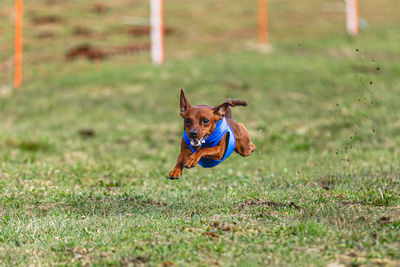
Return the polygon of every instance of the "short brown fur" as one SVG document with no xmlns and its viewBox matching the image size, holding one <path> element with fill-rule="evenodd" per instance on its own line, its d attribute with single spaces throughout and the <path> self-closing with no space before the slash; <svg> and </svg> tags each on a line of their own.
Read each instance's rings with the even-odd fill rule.
<svg viewBox="0 0 400 267">
<path fill-rule="evenodd" d="M 233 120 L 230 107 L 239 106 L 244 106 L 248 105 L 245 101 L 232 99 L 228 99 L 221 104 L 213 108 L 213 107 L 206 105 L 197 105 L 192 107 L 189 103 L 186 97 L 183 89 L 181 89 L 180 102 L 180 114 L 184 121 L 184 129 L 189 137 L 193 130 L 197 135 L 195 139 L 200 139 L 209 135 L 214 131 L 217 122 L 225 117 L 229 125 L 235 134 L 236 140 L 235 151 L 243 157 L 249 156 L 256 148 L 250 139 L 250 135 L 244 125 Z M 214 147 L 204 148 L 198 147 L 193 154 L 190 149 L 182 137 L 181 144 L 181 151 L 178 156 L 176 165 L 169 174 L 169 179 L 180 179 L 184 167 L 189 168 L 195 167 L 201 158 L 204 157 L 217 160 L 221 160 L 225 154 L 227 143 L 226 138 L 222 138 L 218 145 Z"/>
</svg>

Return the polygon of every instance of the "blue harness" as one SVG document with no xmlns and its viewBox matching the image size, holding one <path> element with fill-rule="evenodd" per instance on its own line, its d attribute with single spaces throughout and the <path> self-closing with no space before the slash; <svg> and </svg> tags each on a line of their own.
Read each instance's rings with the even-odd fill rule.
<svg viewBox="0 0 400 267">
<path fill-rule="evenodd" d="M 223 119 L 217 122 L 215 129 L 210 136 L 209 135 L 203 144 L 202 144 L 200 148 L 210 147 L 214 147 L 218 145 L 218 144 L 227 132 L 228 136 L 227 148 L 224 155 L 221 160 L 216 160 L 204 157 L 200 159 L 198 164 L 204 168 L 211 168 L 216 166 L 226 159 L 226 158 L 230 156 L 234 150 L 236 143 L 236 139 L 233 131 L 229 125 L 224 117 Z M 194 154 L 195 150 L 191 145 L 190 139 L 185 131 L 183 131 L 183 137 L 185 142 Z"/>
</svg>

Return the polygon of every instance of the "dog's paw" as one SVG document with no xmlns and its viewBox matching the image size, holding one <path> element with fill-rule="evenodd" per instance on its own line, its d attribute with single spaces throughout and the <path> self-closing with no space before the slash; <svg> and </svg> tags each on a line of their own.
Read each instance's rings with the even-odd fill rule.
<svg viewBox="0 0 400 267">
<path fill-rule="evenodd" d="M 181 177 L 182 171 L 179 169 L 173 169 L 169 174 L 168 178 L 172 180 L 175 180 L 180 178 Z"/>
<path fill-rule="evenodd" d="M 256 150 L 256 146 L 252 143 L 251 144 L 251 152 L 254 152 Z"/>
<path fill-rule="evenodd" d="M 189 169 L 195 167 L 197 164 L 199 160 L 195 154 L 192 154 L 192 155 L 188 157 L 187 161 L 185 162 L 184 167 Z"/>
</svg>

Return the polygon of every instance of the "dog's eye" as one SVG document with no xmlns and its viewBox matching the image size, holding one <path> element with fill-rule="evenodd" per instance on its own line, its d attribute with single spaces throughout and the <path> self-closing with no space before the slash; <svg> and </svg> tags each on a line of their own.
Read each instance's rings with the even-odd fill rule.
<svg viewBox="0 0 400 267">
<path fill-rule="evenodd" d="M 207 119 L 203 119 L 203 123 L 206 124 L 210 121 Z"/>
<path fill-rule="evenodd" d="M 192 121 L 188 118 L 187 117 L 184 121 L 185 124 L 190 124 L 191 122 Z"/>
</svg>

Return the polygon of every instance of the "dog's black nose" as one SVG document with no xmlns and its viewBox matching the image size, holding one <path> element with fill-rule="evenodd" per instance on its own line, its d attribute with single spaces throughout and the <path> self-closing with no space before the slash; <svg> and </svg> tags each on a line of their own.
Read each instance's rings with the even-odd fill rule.
<svg viewBox="0 0 400 267">
<path fill-rule="evenodd" d="M 189 136 L 192 138 L 197 138 L 198 136 L 198 131 L 196 130 L 192 130 L 189 132 Z"/>
</svg>

